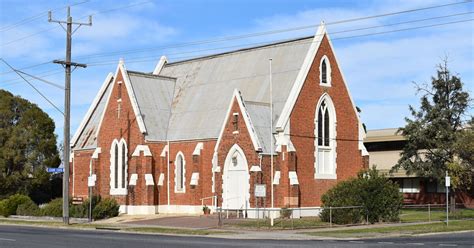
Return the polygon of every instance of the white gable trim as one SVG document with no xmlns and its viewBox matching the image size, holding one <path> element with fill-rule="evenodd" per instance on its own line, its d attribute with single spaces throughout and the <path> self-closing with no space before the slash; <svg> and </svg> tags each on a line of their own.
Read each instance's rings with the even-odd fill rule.
<svg viewBox="0 0 474 248">
<path fill-rule="evenodd" d="M 288 121 L 297 99 L 300 92 L 306 79 L 317 52 L 318 51 L 324 36 L 327 32 L 324 23 L 321 23 L 314 37 L 303 63 L 291 90 L 288 98 L 285 104 L 281 114 L 276 124 L 276 130 L 283 130 Z"/>
<path fill-rule="evenodd" d="M 153 75 L 159 75 L 162 69 L 166 63 L 168 63 L 167 57 L 165 56 L 161 56 L 159 61 L 156 66 L 153 72 Z"/>
<path fill-rule="evenodd" d="M 93 113 L 105 93 L 107 88 L 111 82 L 113 78 L 113 74 L 109 73 L 103 83 L 99 91 L 95 97 L 86 114 L 71 140 L 70 145 L 71 147 L 75 146 L 77 141 L 78 141 L 80 135 L 83 131 L 86 125 L 89 121 L 92 116 Z"/>
<path fill-rule="evenodd" d="M 148 146 L 149 145 L 137 145 L 137 146 L 134 151 L 132 155 L 133 156 L 137 157 L 140 156 L 140 152 L 143 151 L 144 156 L 152 156 L 151 152 Z"/>
<path fill-rule="evenodd" d="M 124 61 L 121 59 L 117 68 L 116 76 L 118 73 L 119 69 L 120 69 L 124 81 L 126 86 L 128 95 L 137 120 L 138 125 L 141 133 L 144 134 L 146 133 L 146 128 L 136 99 L 127 71 L 125 67 Z"/>
<path fill-rule="evenodd" d="M 241 94 L 237 89 L 234 89 L 233 95 L 227 111 L 225 119 L 222 125 L 220 133 L 214 150 L 217 151 L 218 148 L 222 138 L 225 128 L 225 126 L 228 122 L 234 100 L 235 99 L 237 99 L 238 104 L 248 131 L 250 135 L 253 145 L 256 151 L 261 151 L 262 147 L 259 143 L 256 132 L 252 123 L 249 115 L 243 102 Z"/>
<path fill-rule="evenodd" d="M 199 156 L 201 155 L 201 151 L 203 148 L 203 142 L 199 142 L 197 143 L 192 155 L 196 155 Z"/>
</svg>

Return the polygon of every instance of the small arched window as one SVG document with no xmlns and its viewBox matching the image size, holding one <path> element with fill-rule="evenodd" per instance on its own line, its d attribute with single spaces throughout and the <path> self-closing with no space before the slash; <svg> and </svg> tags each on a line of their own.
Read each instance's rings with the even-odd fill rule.
<svg viewBox="0 0 474 248">
<path fill-rule="evenodd" d="M 185 162 L 183 154 L 181 152 L 177 155 L 176 159 L 175 168 L 175 191 L 178 192 L 185 192 Z"/>
<path fill-rule="evenodd" d="M 320 65 L 320 85 L 327 86 L 331 86 L 331 68 L 329 60 L 327 56 L 325 55 L 324 55 L 321 60 Z"/>
</svg>

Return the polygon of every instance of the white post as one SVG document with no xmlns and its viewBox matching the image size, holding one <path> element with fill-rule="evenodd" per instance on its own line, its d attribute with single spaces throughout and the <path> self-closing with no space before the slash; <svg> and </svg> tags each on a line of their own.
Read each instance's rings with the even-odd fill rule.
<svg viewBox="0 0 474 248">
<path fill-rule="evenodd" d="M 270 174 L 271 172 L 271 183 L 270 181 L 271 189 L 271 207 L 273 211 L 274 205 L 274 187 L 273 182 L 274 178 L 273 157 L 273 106 L 272 97 L 273 99 L 272 92 L 272 60 L 270 57 L 269 62 L 269 70 L 270 96 L 270 153 L 271 169 Z M 271 226 L 275 225 L 274 224 L 274 214 L 272 211 L 271 218 Z"/>
<path fill-rule="evenodd" d="M 448 176 L 448 172 L 446 171 L 445 183 L 446 189 L 446 224 L 448 227 L 449 223 L 449 191 L 450 181 L 450 177 Z"/>
</svg>

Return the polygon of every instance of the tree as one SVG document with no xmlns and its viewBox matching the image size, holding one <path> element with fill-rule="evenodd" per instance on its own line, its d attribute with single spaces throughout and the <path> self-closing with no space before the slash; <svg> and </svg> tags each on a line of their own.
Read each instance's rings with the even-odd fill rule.
<svg viewBox="0 0 474 248">
<path fill-rule="evenodd" d="M 51 188 L 49 179 L 49 175 L 46 170 L 47 167 L 58 167 L 60 163 L 56 142 L 56 137 L 54 133 L 55 125 L 52 119 L 36 105 L 26 100 L 14 95 L 4 90 L 0 90 L 0 199 L 5 198 L 16 193 L 20 193 L 28 195 L 36 202 L 44 202 L 51 199 Z"/>
<path fill-rule="evenodd" d="M 431 86 L 425 85 L 417 86 L 418 92 L 423 92 L 419 111 L 409 105 L 412 118 L 405 118 L 406 126 L 398 130 L 405 137 L 407 142 L 395 167 L 391 170 L 405 169 L 408 174 L 415 174 L 421 177 L 436 179 L 443 183 L 446 170 L 452 178 L 452 186 L 454 190 L 470 186 L 470 182 L 460 179 L 466 177 L 472 178 L 472 154 L 464 147 L 463 139 L 470 139 L 472 148 L 472 130 L 469 134 L 462 130 L 466 125 L 465 118 L 470 105 L 469 93 L 463 90 L 463 83 L 459 77 L 450 73 L 446 61 L 438 66 L 436 77 L 432 77 Z"/>
</svg>

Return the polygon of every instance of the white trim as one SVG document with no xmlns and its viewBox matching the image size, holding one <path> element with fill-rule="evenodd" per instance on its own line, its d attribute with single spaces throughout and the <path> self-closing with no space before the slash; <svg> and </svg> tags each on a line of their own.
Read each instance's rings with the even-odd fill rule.
<svg viewBox="0 0 474 248">
<path fill-rule="evenodd" d="M 70 145 L 71 147 L 75 146 L 78 139 L 83 130 L 90 119 L 93 113 L 100 101 L 106 91 L 106 90 L 113 78 L 113 74 L 109 73 L 103 83 L 99 91 L 95 97 L 87 112 L 85 116 L 82 120 L 81 123 L 75 133 L 71 140 Z M 105 108 L 104 111 L 105 113 Z"/>
<path fill-rule="evenodd" d="M 137 146 L 132 155 L 132 156 L 136 157 L 140 156 L 140 152 L 143 151 L 144 156 L 152 156 L 151 152 L 148 146 L 149 145 L 137 145 Z"/>
<path fill-rule="evenodd" d="M 314 155 L 314 171 L 315 169 L 314 178 L 317 179 L 337 179 L 337 119 L 336 108 L 329 94 L 325 93 L 320 97 L 316 106 L 314 124 L 314 134 L 316 138 L 314 140 L 314 146 L 315 150 Z M 321 105 L 324 100 L 327 106 L 327 111 L 329 111 L 330 119 L 329 133 L 333 135 L 329 137 L 330 156 L 332 164 L 333 173 L 318 173 L 318 154 L 319 150 L 318 143 L 318 113 Z"/>
<path fill-rule="evenodd" d="M 123 138 L 119 141 L 116 140 L 118 139 L 114 139 L 110 148 L 110 183 L 109 181 L 110 189 L 110 195 L 127 195 L 127 189 L 128 179 L 127 181 L 128 173 L 128 150 L 126 142 Z M 115 155 L 115 145 L 119 146 L 118 147 L 118 166 L 119 171 L 115 171 L 114 161 Z M 122 160 L 123 145 L 125 145 L 125 161 Z M 115 180 L 115 174 L 117 174 L 117 189 L 114 184 Z M 124 167 L 125 175 L 122 175 L 122 167 Z M 126 185 L 122 185 L 122 181 L 124 181 Z"/>
<path fill-rule="evenodd" d="M 138 178 L 138 174 L 134 173 L 132 175 L 131 173 L 129 185 L 132 186 L 136 186 L 136 185 Z"/>
<path fill-rule="evenodd" d="M 164 173 L 160 173 L 160 174 L 157 185 L 159 186 L 163 186 L 164 178 Z"/>
<path fill-rule="evenodd" d="M 296 171 L 289 171 L 289 177 L 290 185 L 299 185 L 298 177 Z"/>
<path fill-rule="evenodd" d="M 297 99 L 300 92 L 306 79 L 317 52 L 318 51 L 325 34 L 327 35 L 326 28 L 323 22 L 322 22 L 317 31 L 310 46 L 300 70 L 296 78 L 287 100 L 282 111 L 280 116 L 276 124 L 277 129 L 283 130 L 288 121 Z"/>
<path fill-rule="evenodd" d="M 110 195 L 127 195 L 128 193 L 127 188 L 110 188 Z"/>
<path fill-rule="evenodd" d="M 329 58 L 325 55 L 323 55 L 320 61 L 319 70 L 319 81 L 321 86 L 327 87 L 331 87 L 332 78 L 332 74 L 331 65 Z M 327 83 L 323 83 L 322 80 L 322 62 L 325 61 L 326 61 L 326 75 Z"/>
<path fill-rule="evenodd" d="M 273 185 L 279 185 L 280 181 L 281 173 L 280 171 L 275 171 L 274 179 L 273 181 Z"/>
<path fill-rule="evenodd" d="M 174 189 L 174 193 L 185 193 L 186 191 L 186 162 L 184 154 L 180 151 L 179 151 L 176 156 L 173 165 L 174 163 L 175 171 L 174 169 L 175 178 L 174 182 L 175 186 Z M 182 180 L 183 186 L 182 190 L 178 190 L 177 186 L 177 177 L 178 179 L 177 170 L 177 161 L 179 156 L 183 157 L 182 158 L 183 172 L 183 176 Z"/>
<path fill-rule="evenodd" d="M 160 155 L 160 157 L 166 157 L 166 152 L 167 154 L 169 150 L 169 146 L 167 145 L 165 145 Z"/>
<path fill-rule="evenodd" d="M 196 186 L 198 185 L 199 177 L 199 172 L 193 172 L 191 178 L 190 185 Z"/>
<path fill-rule="evenodd" d="M 158 211 L 158 206 L 152 205 L 122 205 L 125 210 L 126 208 L 126 212 L 124 212 L 128 215 L 153 215 L 157 213 Z"/>
<path fill-rule="evenodd" d="M 118 65 L 116 74 L 117 74 L 119 69 L 120 69 L 123 79 L 125 82 L 126 88 L 133 110 L 141 133 L 143 134 L 147 133 L 145 125 L 139 108 L 138 105 L 130 80 L 123 60 L 120 60 L 119 65 Z"/>
<path fill-rule="evenodd" d="M 260 167 L 261 166 L 256 165 L 252 165 L 250 171 L 251 172 L 261 172 L 262 171 Z"/>
<path fill-rule="evenodd" d="M 93 159 L 98 159 L 99 157 L 100 152 L 101 154 L 101 149 L 102 148 L 99 147 L 95 148 L 95 149 L 92 156 Z"/>
<path fill-rule="evenodd" d="M 155 67 L 155 68 L 152 74 L 155 75 L 159 75 L 164 66 L 164 65 L 168 63 L 167 57 L 165 56 L 161 56 L 160 59 Z"/>
<path fill-rule="evenodd" d="M 193 156 L 195 155 L 199 156 L 201 155 L 201 151 L 203 148 L 203 142 L 198 142 L 196 145 L 196 146 L 192 154 Z"/>
<path fill-rule="evenodd" d="M 228 108 L 225 119 L 222 125 L 220 133 L 217 141 L 215 147 L 214 151 L 218 151 L 217 150 L 220 144 L 223 134 L 225 130 L 225 127 L 228 122 L 234 101 L 236 99 L 237 101 L 245 123 L 253 144 L 255 150 L 257 151 L 261 151 L 262 147 L 259 142 L 258 137 L 255 130 L 248 113 L 243 102 L 241 92 L 236 89 L 234 89 L 233 95 Z"/>
<path fill-rule="evenodd" d="M 200 205 L 159 205 L 158 208 L 158 213 L 161 214 L 175 214 L 194 215 L 200 215 L 203 213 L 202 206 Z"/>
<path fill-rule="evenodd" d="M 152 186 L 156 185 L 154 183 L 153 175 L 151 174 L 145 174 L 145 185 L 148 186 Z"/>
</svg>

